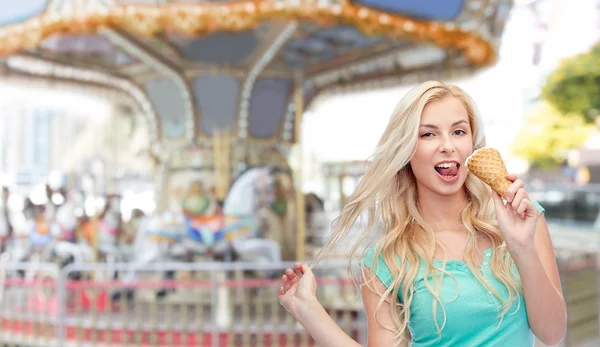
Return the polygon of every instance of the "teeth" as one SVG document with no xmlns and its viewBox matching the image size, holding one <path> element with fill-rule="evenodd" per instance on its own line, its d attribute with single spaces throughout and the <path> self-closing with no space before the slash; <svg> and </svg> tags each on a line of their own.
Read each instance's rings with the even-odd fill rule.
<svg viewBox="0 0 600 347">
<path fill-rule="evenodd" d="M 438 165 L 435 167 L 442 168 L 449 168 L 457 165 L 455 164 L 457 163 L 443 163 Z"/>
</svg>

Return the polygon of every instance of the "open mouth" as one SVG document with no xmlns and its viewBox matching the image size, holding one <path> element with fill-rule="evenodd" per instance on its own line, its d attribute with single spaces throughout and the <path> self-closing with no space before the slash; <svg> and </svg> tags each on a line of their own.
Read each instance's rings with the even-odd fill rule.
<svg viewBox="0 0 600 347">
<path fill-rule="evenodd" d="M 445 163 L 441 163 L 435 166 L 435 169 L 438 173 L 442 177 L 447 180 L 450 180 L 454 178 L 459 174 L 459 170 L 460 164 L 459 164 L 455 162 L 449 162 Z"/>
</svg>

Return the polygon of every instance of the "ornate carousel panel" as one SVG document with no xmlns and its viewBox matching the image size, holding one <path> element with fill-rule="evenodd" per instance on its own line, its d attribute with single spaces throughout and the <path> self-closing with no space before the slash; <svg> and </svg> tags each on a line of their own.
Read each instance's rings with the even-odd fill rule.
<svg viewBox="0 0 600 347">
<path fill-rule="evenodd" d="M 336 26 L 338 27 L 323 29 L 318 29 L 290 43 L 282 52 L 283 58 L 286 63 L 292 66 L 305 67 L 324 60 L 332 60 L 353 52 L 358 53 L 361 49 L 371 45 L 382 44 L 387 40 L 382 35 L 374 36 L 366 36 L 359 32 L 356 28 L 349 26 Z"/>
<path fill-rule="evenodd" d="M 41 54 L 50 56 L 55 55 L 59 60 L 61 56 L 67 56 L 71 55 L 84 56 L 89 62 L 108 67 L 113 66 L 122 66 L 134 64 L 136 60 L 126 53 L 116 47 L 106 38 L 100 35 L 94 34 L 84 34 L 82 35 L 70 35 L 58 36 L 54 35 L 43 41 L 37 51 Z"/>
<path fill-rule="evenodd" d="M 160 123 L 162 125 L 161 130 L 162 135 L 165 140 L 172 139 L 184 138 L 186 134 L 186 111 L 184 107 L 185 104 L 182 96 L 173 80 L 166 78 L 162 78 L 149 81 L 143 86 L 152 103 L 159 117 Z"/>
<path fill-rule="evenodd" d="M 300 189 L 301 169 L 292 176 L 288 157 L 300 138 L 303 111 L 319 96 L 409 84 L 428 79 L 446 79 L 466 76 L 494 63 L 504 25 L 513 2 L 509 0 L 326 0 L 321 1 L 295 0 L 182 1 L 134 0 L 21 0 L 0 14 L 0 75 L 12 81 L 51 81 L 62 88 L 68 85 L 103 96 L 118 107 L 124 105 L 133 108 L 147 123 L 148 138 L 147 153 L 155 167 L 157 204 L 159 211 L 176 210 L 192 213 L 203 208 L 206 196 L 224 204 L 236 179 L 254 168 L 273 169 L 279 179 L 274 183 L 280 203 L 266 204 L 280 227 L 301 231 L 304 227 L 304 200 Z M 199 195 L 186 200 L 187 191 Z M 291 190 L 295 198 L 292 205 L 289 195 Z"/>
<path fill-rule="evenodd" d="M 261 41 L 260 29 L 244 31 L 239 33 L 225 32 L 217 32 L 200 38 L 194 37 L 186 37 L 169 34 L 163 36 L 166 41 L 176 49 L 182 58 L 191 62 L 226 64 L 240 62 L 245 60 L 251 56 L 257 49 Z"/>
<path fill-rule="evenodd" d="M 254 86 L 252 95 L 250 99 L 248 130 L 251 136 L 257 138 L 262 139 L 277 138 L 286 115 L 288 100 L 291 95 L 292 86 L 290 81 L 286 79 L 268 79 L 259 79 Z M 240 134 L 241 137 L 246 134 Z"/>
<path fill-rule="evenodd" d="M 407 0 L 305 1 L 270 0 L 266 1 L 199 1 L 29 0 L 20 2 L 0 17 L 0 54 L 6 57 L 6 71 L 31 77 L 40 75 L 113 88 L 131 96 L 145 113 L 151 107 L 157 127 L 156 139 L 159 144 L 210 147 L 213 127 L 232 132 L 236 140 L 260 143 L 295 141 L 295 123 L 286 126 L 294 131 L 285 132 L 286 120 L 297 121 L 290 110 L 302 110 L 318 95 L 414 82 L 421 79 L 457 77 L 493 63 L 504 22 L 512 2 L 507 0 L 429 0 L 416 2 Z M 267 84 L 263 79 L 279 82 L 283 89 L 272 89 L 270 93 L 255 90 Z M 217 100 L 230 104 L 227 109 L 219 109 Z M 266 98 L 271 98 L 270 106 L 258 105 Z M 301 89 L 302 100 L 294 96 L 297 88 Z M 151 103 L 143 102 L 137 94 L 142 93 Z M 206 87 L 212 78 L 215 82 L 214 88 Z M 14 63 L 24 57 L 28 63 Z M 304 105 L 295 108 L 298 100 Z"/>
<path fill-rule="evenodd" d="M 240 80 L 232 76 L 222 76 L 217 75 L 213 76 L 197 76 L 193 81 L 193 88 L 196 99 L 201 128 L 200 136 L 205 136 L 212 137 L 216 130 L 229 130 L 235 125 L 235 121 L 237 117 L 239 96 L 240 92 Z"/>
</svg>

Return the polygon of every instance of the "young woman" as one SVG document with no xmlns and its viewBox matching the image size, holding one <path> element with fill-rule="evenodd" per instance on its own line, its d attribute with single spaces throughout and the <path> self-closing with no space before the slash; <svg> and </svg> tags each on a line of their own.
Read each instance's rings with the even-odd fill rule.
<svg viewBox="0 0 600 347">
<path fill-rule="evenodd" d="M 375 152 L 370 167 L 334 224 L 332 235 L 315 263 L 340 242 L 359 216 L 368 215 L 368 226 L 360 240 L 365 239 L 376 223 L 383 224 L 380 237 L 362 256 L 362 296 L 368 322 L 368 346 L 533 346 L 535 336 L 547 345 L 555 345 L 564 338 L 566 331 L 566 306 L 563 298 L 553 248 L 541 206 L 529 198 L 522 181 L 514 175 L 507 176 L 513 182 L 506 196 L 501 197 L 467 170 L 465 162 L 474 150 L 486 146 L 481 118 L 472 99 L 461 89 L 438 82 L 426 82 L 408 92 L 395 109 Z M 296 264 L 294 269 L 287 269 L 282 277 L 283 284 L 278 293 L 281 304 L 302 324 L 320 346 L 359 346 L 336 325 L 317 300 L 315 278 L 308 264 Z M 350 254 L 351 263 L 359 243 Z"/>
</svg>

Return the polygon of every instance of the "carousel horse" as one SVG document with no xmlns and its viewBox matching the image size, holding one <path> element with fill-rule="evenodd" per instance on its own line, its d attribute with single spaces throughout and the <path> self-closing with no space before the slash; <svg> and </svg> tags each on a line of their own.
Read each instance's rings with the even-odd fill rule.
<svg viewBox="0 0 600 347">
<path fill-rule="evenodd" d="M 217 254 L 225 253 L 229 247 L 224 237 L 225 230 L 222 216 L 217 213 L 216 200 L 214 204 L 203 192 L 200 185 L 196 182 L 191 185 L 189 194 L 181 201 L 182 211 L 168 211 L 144 218 L 140 223 L 135 236 L 133 249 L 135 256 L 132 263 L 140 265 L 159 261 L 179 261 L 189 258 L 190 254 L 211 256 Z"/>
<path fill-rule="evenodd" d="M 230 227 L 229 218 L 224 215 L 221 207 L 213 195 L 208 193 L 204 188 L 201 182 L 193 182 L 190 186 L 188 194 L 182 201 L 182 209 L 187 235 L 184 245 L 185 250 L 188 255 L 212 256 L 218 258 L 229 258 L 230 246 L 226 236 Z"/>
<path fill-rule="evenodd" d="M 81 207 L 82 203 L 78 192 L 70 192 L 67 196 L 66 202 L 58 207 L 50 228 L 53 238 L 53 242 L 50 248 L 52 255 L 58 258 L 63 266 L 71 262 L 80 263 L 93 261 L 94 258 L 92 249 L 88 242 L 82 240 L 78 240 L 76 235 L 77 225 L 76 209 Z"/>
<path fill-rule="evenodd" d="M 183 242 L 186 236 L 186 231 L 183 216 L 178 213 L 168 211 L 161 213 L 157 213 L 139 219 L 138 225 L 132 245 L 133 255 L 127 259 L 131 265 L 129 270 L 117 275 L 125 282 L 133 282 L 139 279 L 139 270 L 150 264 L 158 262 L 162 263 L 177 260 L 178 256 L 178 252 L 173 249 L 177 249 L 177 245 Z M 118 291 L 113 294 L 113 300 L 119 299 L 123 293 Z M 134 293 L 132 290 L 124 290 L 128 298 L 132 298 Z M 171 277 L 172 273 L 166 273 L 167 277 Z"/>
<path fill-rule="evenodd" d="M 46 260 L 50 257 L 49 252 L 53 242 L 53 236 L 51 232 L 51 227 L 46 219 L 45 210 L 43 207 L 39 207 L 34 217 L 34 218 L 28 220 L 27 229 L 29 229 L 29 242 L 32 248 L 43 251 L 44 256 L 42 256 L 42 260 Z"/>
<path fill-rule="evenodd" d="M 1 187 L 0 191 L 1 193 L 0 198 L 0 252 L 4 253 L 7 249 L 7 247 L 14 235 L 14 230 L 11 218 L 11 214 L 8 202 L 10 193 L 8 187 Z"/>
<path fill-rule="evenodd" d="M 24 203 L 23 214 L 23 219 L 25 220 L 25 224 L 24 228 L 15 230 L 10 236 L 7 229 L 6 233 L 3 232 L 5 245 L 2 255 L 2 260 L 8 262 L 18 262 L 27 261 L 32 254 L 32 247 L 29 239 L 31 236 L 31 232 L 35 230 L 36 224 L 33 222 L 38 212 L 39 207 L 35 205 L 27 198 Z M 24 232 L 22 235 L 18 235 L 19 231 Z"/>
<path fill-rule="evenodd" d="M 137 264 L 146 264 L 156 261 L 166 261 L 181 260 L 191 255 L 215 259 L 230 259 L 232 251 L 242 260 L 265 258 L 271 261 L 281 260 L 277 244 L 270 240 L 262 240 L 256 236 L 257 232 L 256 210 L 260 204 L 258 200 L 263 197 L 255 193 L 256 181 L 270 175 L 267 169 L 253 169 L 243 175 L 234 183 L 221 207 L 211 194 L 207 193 L 199 182 L 193 182 L 186 197 L 181 200 L 182 212 L 165 212 L 165 213 L 148 217 L 142 222 L 135 238 L 135 258 L 133 262 Z"/>
<path fill-rule="evenodd" d="M 140 223 L 140 227 L 136 234 L 133 248 L 135 256 L 132 260 L 132 270 L 123 275 L 124 281 L 134 281 L 138 279 L 138 270 L 151 263 L 188 260 L 192 257 L 198 256 L 212 258 L 223 258 L 230 250 L 228 235 L 235 231 L 245 227 L 236 221 L 232 221 L 226 217 L 215 214 L 207 216 L 192 218 L 186 213 L 176 213 L 168 211 L 163 213 L 144 218 Z M 175 271 L 168 271 L 163 274 L 164 278 L 168 280 L 175 277 Z M 156 291 L 156 297 L 163 297 L 172 290 L 163 290 Z M 120 297 L 121 293 L 115 293 L 114 299 Z M 131 297 L 134 293 L 128 291 L 127 296 Z"/>
<path fill-rule="evenodd" d="M 3 252 L 7 250 L 7 247 L 13 236 L 13 232 L 12 227 L 10 220 L 10 214 L 7 206 L 6 205 L 6 201 L 3 201 L 0 205 L 0 252 Z"/>
<path fill-rule="evenodd" d="M 0 262 L 13 263 L 35 261 L 43 261 L 49 254 L 48 250 L 52 240 L 49 230 L 48 224 L 45 219 L 44 212 L 44 206 L 35 206 L 30 200 L 26 199 L 23 211 L 23 216 L 25 220 L 24 226 L 7 239 L 6 248 L 0 257 Z M 27 271 L 21 269 L 16 270 L 0 271 L 0 277 L 12 276 L 24 278 L 28 276 Z"/>
<path fill-rule="evenodd" d="M 291 182 L 290 177 L 286 174 L 278 172 L 269 168 L 254 168 L 243 174 L 240 178 L 243 179 L 245 174 L 251 177 L 247 180 L 252 182 L 251 189 L 247 189 L 246 199 L 253 201 L 254 203 L 246 206 L 246 213 L 250 213 L 256 218 L 257 228 L 256 238 L 264 240 L 268 240 L 272 244 L 277 244 L 280 250 L 278 260 L 293 260 L 296 256 L 295 236 L 296 220 L 296 212 L 293 192 L 291 190 Z"/>
<path fill-rule="evenodd" d="M 120 199 L 117 197 L 111 197 L 107 202 L 106 206 L 98 221 L 98 250 L 100 257 L 108 261 L 109 260 L 116 262 L 126 262 L 133 252 L 123 245 L 121 243 L 121 231 L 122 227 L 121 222 Z"/>
<path fill-rule="evenodd" d="M 45 261 L 50 258 L 50 251 L 53 240 L 49 224 L 45 218 L 45 207 L 31 204 L 25 207 L 24 214 L 26 219 L 25 228 L 25 233 L 28 237 L 24 240 L 20 239 L 15 239 L 9 248 L 8 257 L 12 261 L 18 262 L 34 260 L 41 261 Z"/>
<path fill-rule="evenodd" d="M 248 261 L 279 262 L 282 258 L 281 244 L 279 238 L 265 238 L 260 227 L 260 220 L 257 218 L 260 214 L 261 206 L 268 205 L 272 205 L 276 200 L 275 192 L 271 188 L 274 184 L 274 178 L 271 169 L 267 168 L 252 168 L 241 174 L 234 182 L 230 190 L 224 203 L 224 214 L 232 216 L 238 216 L 238 218 L 244 218 L 253 225 L 246 234 L 231 238 L 233 250 L 240 261 Z"/>
<path fill-rule="evenodd" d="M 174 245 L 182 242 L 186 236 L 184 220 L 181 214 L 168 211 L 162 213 L 158 213 L 144 218 L 139 222 L 139 228 L 136 233 L 133 246 L 134 254 L 132 261 L 134 267 L 148 264 L 159 261 L 170 261 L 174 260 L 172 256 L 172 249 Z"/>
</svg>

